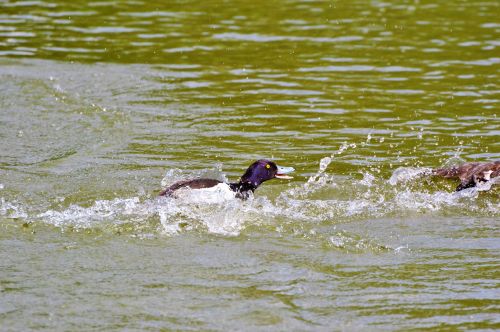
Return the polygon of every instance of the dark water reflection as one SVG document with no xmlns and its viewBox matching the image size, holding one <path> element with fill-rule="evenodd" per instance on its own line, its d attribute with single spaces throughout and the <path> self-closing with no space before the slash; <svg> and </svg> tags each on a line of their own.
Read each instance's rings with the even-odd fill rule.
<svg viewBox="0 0 500 332">
<path fill-rule="evenodd" d="M 174 329 L 314 330 L 319 329 L 489 329 L 498 325 L 498 190 L 452 195 L 454 184 L 425 180 L 393 185 L 388 180 L 399 166 L 430 167 L 470 160 L 491 160 L 500 158 L 499 81 L 499 6 L 497 1 L 403 2 L 361 1 L 335 2 L 313 1 L 166 1 L 0 1 L 0 210 L 0 295 L 0 325 L 10 330 L 41 329 Z M 180 176 L 207 175 L 234 180 L 250 162 L 263 156 L 297 168 L 295 180 L 265 184 L 252 202 L 208 204 L 154 201 L 161 183 Z"/>
</svg>

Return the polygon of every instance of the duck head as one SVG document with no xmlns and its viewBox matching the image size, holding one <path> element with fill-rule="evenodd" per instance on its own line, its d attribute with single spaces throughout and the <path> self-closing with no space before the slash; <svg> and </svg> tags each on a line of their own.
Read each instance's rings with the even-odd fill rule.
<svg viewBox="0 0 500 332">
<path fill-rule="evenodd" d="M 282 167 L 271 161 L 262 159 L 263 160 L 258 160 L 249 166 L 249 167 L 240 179 L 240 183 L 247 183 L 251 185 L 255 189 L 261 184 L 266 181 L 276 178 L 283 179 L 290 179 L 294 178 L 286 174 L 293 172 L 295 168 L 289 167 Z"/>
</svg>

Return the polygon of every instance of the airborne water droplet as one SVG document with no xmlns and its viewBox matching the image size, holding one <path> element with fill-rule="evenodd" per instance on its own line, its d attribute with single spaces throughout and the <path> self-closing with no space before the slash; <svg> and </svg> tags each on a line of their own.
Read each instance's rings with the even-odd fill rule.
<svg viewBox="0 0 500 332">
<path fill-rule="evenodd" d="M 325 157 L 321 159 L 320 164 L 320 172 L 324 172 L 330 163 L 331 163 L 332 159 L 331 157 Z"/>
</svg>

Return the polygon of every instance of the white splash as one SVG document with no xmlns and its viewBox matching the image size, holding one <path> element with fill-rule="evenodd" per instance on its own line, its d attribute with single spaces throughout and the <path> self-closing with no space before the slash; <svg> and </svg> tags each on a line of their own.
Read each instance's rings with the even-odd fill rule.
<svg viewBox="0 0 500 332">
<path fill-rule="evenodd" d="M 340 155 L 350 148 L 354 149 L 357 145 L 354 143 L 349 144 L 345 143 L 340 146 L 338 150 L 329 156 L 325 157 L 320 160 L 318 172 L 309 178 L 303 186 L 300 191 L 290 192 L 293 194 L 300 192 L 307 194 L 317 190 L 326 184 L 331 178 L 324 173 L 335 157 L 336 156 Z"/>
<path fill-rule="evenodd" d="M 397 168 L 388 181 L 377 173 L 363 172 L 363 179 L 328 174 L 328 168 L 337 156 L 350 148 L 356 148 L 354 144 L 343 144 L 336 153 L 320 159 L 318 171 L 303 184 L 291 186 L 275 197 L 266 197 L 265 190 L 259 189 L 256 196 L 244 201 L 237 198 L 225 183 L 214 187 L 200 190 L 183 189 L 176 192 L 176 197 L 157 197 L 149 200 L 146 196 L 95 201 L 90 206 L 72 205 L 55 209 L 36 211 L 36 207 L 26 211 L 21 204 L 0 199 L 0 216 L 23 219 L 29 222 L 41 222 L 65 229 L 97 229 L 106 232 L 127 232 L 134 236 L 159 235 L 171 236 L 188 232 L 198 232 L 228 236 L 237 236 L 249 226 L 267 227 L 307 237 L 318 237 L 336 247 L 346 243 L 345 237 L 328 234 L 313 234 L 312 228 L 319 224 L 334 224 L 353 220 L 382 218 L 397 215 L 402 217 L 415 214 L 446 213 L 499 215 L 500 209 L 496 196 L 479 191 L 491 189 L 492 185 L 500 182 L 500 178 L 496 178 L 477 187 L 455 192 L 441 191 L 433 186 L 429 187 L 427 181 L 413 181 L 431 172 L 429 168 Z M 183 171 L 173 170 L 167 173 L 168 182 L 178 175 L 183 175 Z M 55 199 L 54 204 L 61 206 L 65 200 Z M 350 249 L 357 247 L 348 243 Z M 333 241 L 328 240 L 331 235 Z"/>
<path fill-rule="evenodd" d="M 231 190 L 229 186 L 225 183 L 222 183 L 210 188 L 199 189 L 193 190 L 189 188 L 184 188 L 180 189 L 175 192 L 175 196 L 183 201 L 187 203 L 200 204 L 202 203 L 207 204 L 212 204 L 223 203 L 229 200 L 236 199 L 235 192 Z"/>
<path fill-rule="evenodd" d="M 430 168 L 403 167 L 402 167 L 395 170 L 389 180 L 389 184 L 394 185 L 401 183 L 406 183 L 414 180 L 423 176 L 429 175 L 432 173 L 432 169 Z"/>
</svg>

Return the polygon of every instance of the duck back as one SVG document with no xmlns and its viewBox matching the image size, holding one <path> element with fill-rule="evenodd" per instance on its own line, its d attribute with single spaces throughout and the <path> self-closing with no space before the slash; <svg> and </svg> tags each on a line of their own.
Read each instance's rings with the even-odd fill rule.
<svg viewBox="0 0 500 332">
<path fill-rule="evenodd" d="M 223 182 L 215 179 L 200 178 L 198 179 L 180 181 L 176 182 L 159 193 L 160 196 L 170 196 L 176 191 L 182 188 L 198 189 L 211 188 Z"/>
<path fill-rule="evenodd" d="M 460 180 L 460 183 L 456 190 L 458 191 L 475 186 L 480 182 L 484 182 L 497 177 L 500 176 L 500 161 L 494 161 L 496 162 L 476 163 L 467 163 L 460 166 L 445 168 L 434 169 L 433 174 L 446 178 L 455 178 Z"/>
</svg>

